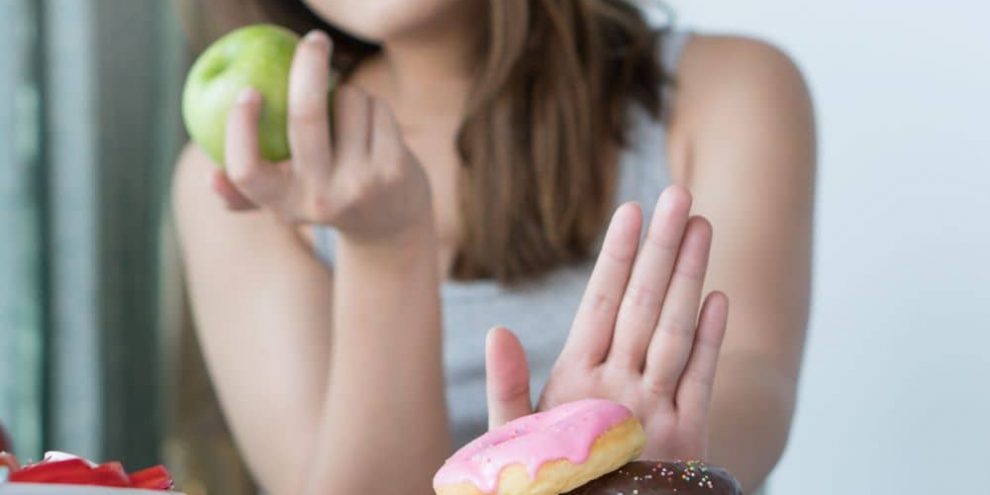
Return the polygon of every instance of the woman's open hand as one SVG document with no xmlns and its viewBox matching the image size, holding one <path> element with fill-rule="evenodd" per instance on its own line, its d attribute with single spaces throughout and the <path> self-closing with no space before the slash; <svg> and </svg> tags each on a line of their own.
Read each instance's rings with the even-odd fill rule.
<svg viewBox="0 0 990 495">
<path fill-rule="evenodd" d="M 370 239 L 390 236 L 425 218 L 431 213 L 429 185 L 423 170 L 402 140 L 397 123 L 387 106 L 356 88 L 341 86 L 334 91 L 333 143 L 328 112 L 329 63 L 332 45 L 326 34 L 315 31 L 303 39 L 296 51 L 290 76 L 289 99 L 289 136 L 292 158 L 282 163 L 265 163 L 259 152 L 258 123 L 263 104 L 260 92 L 248 89 L 242 94 L 229 116 L 226 138 L 226 171 L 215 171 L 212 186 L 232 210 L 268 209 L 290 223 L 333 225 L 344 234 Z"/>
<path fill-rule="evenodd" d="M 712 235 L 711 225 L 702 217 L 688 217 L 692 199 L 686 190 L 676 186 L 668 188 L 661 196 L 641 249 L 639 244 L 642 221 L 641 209 L 629 203 L 620 207 L 612 218 L 599 256 L 567 340 L 543 392 L 538 409 L 546 409 L 565 402 L 593 397 L 610 399 L 628 406 L 644 425 L 648 440 L 642 457 L 657 459 L 705 458 L 708 438 L 708 413 L 719 352 L 726 326 L 728 302 L 724 294 L 715 292 L 702 299 Z M 531 412 L 525 356 L 516 337 L 502 328 L 490 332 L 486 352 L 490 425 L 494 426 Z"/>
</svg>

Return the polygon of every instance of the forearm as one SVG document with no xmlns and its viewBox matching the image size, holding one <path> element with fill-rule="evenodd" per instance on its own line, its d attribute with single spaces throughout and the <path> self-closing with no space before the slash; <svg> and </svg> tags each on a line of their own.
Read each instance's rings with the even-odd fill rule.
<svg viewBox="0 0 990 495">
<path fill-rule="evenodd" d="M 711 412 L 711 436 L 709 456 L 712 463 L 726 467 L 740 480 L 746 493 L 750 493 L 762 484 L 779 459 L 786 444 L 793 412 L 795 387 L 792 379 L 758 358 L 725 356 L 720 363 Z"/>
<path fill-rule="evenodd" d="M 330 307 L 332 277 L 293 230 L 266 213 L 232 215 L 224 209 L 203 184 L 202 173 L 214 167 L 194 148 L 188 148 L 177 168 L 173 197 L 176 225 L 182 251 L 182 261 L 199 343 L 226 419 L 242 453 L 256 479 L 272 493 L 283 493 L 298 485 L 304 462 L 311 454 L 327 387 L 327 365 L 330 355 Z"/>
<path fill-rule="evenodd" d="M 344 236 L 339 238 L 335 268 L 334 331 L 329 390 L 312 468 L 307 476 L 306 493 L 361 493 L 374 487 L 376 493 L 429 493 L 431 475 L 449 451 L 441 355 L 441 324 L 435 235 L 431 224 L 393 242 L 372 245 L 353 242 Z M 381 483 L 385 473 L 390 481 Z"/>
</svg>

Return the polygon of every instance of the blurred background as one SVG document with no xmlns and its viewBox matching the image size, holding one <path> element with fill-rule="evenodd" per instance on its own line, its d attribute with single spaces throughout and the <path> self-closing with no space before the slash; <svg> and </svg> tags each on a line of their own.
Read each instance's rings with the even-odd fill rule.
<svg viewBox="0 0 990 495">
<path fill-rule="evenodd" d="M 681 26 L 703 31 L 742 33 L 769 39 L 789 51 L 807 74 L 817 107 L 821 144 L 818 193 L 813 311 L 797 416 L 789 448 L 770 482 L 772 494 L 908 493 L 974 493 L 986 461 L 985 446 L 990 440 L 990 193 L 990 33 L 984 24 L 990 5 L 972 0 L 933 2 L 902 0 L 791 2 L 784 0 L 683 0 L 670 2 Z M 160 0 L 0 0 L 0 423 L 11 433 L 21 457 L 36 458 L 46 449 L 66 450 L 97 458 L 122 459 L 131 468 L 167 461 L 189 495 L 250 493 L 251 484 L 224 429 L 189 326 L 166 208 L 169 173 L 184 138 L 179 121 L 179 94 L 191 53 L 178 18 L 197 14 Z"/>
<path fill-rule="evenodd" d="M 897 0 L 798 2 L 783 0 L 684 0 L 676 3 L 683 24 L 708 30 L 750 33 L 779 43 L 795 57 L 809 79 L 817 109 L 820 143 L 813 308 L 797 416 L 788 450 L 771 480 L 771 493 L 813 495 L 843 493 L 885 494 L 980 493 L 978 479 L 986 469 L 990 436 L 990 212 L 990 53 L 990 4 L 968 0 L 936 2 Z"/>
</svg>

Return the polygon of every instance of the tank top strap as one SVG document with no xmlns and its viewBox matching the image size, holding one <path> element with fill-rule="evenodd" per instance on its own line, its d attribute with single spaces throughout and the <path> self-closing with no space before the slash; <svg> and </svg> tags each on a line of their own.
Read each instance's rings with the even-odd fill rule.
<svg viewBox="0 0 990 495">
<path fill-rule="evenodd" d="M 662 69 L 669 75 L 676 74 L 678 66 L 682 57 L 685 48 L 690 40 L 693 33 L 690 31 L 673 28 L 664 31 L 660 39 L 660 53 Z"/>
<path fill-rule="evenodd" d="M 666 28 L 662 33 L 658 40 L 659 46 L 658 53 L 660 65 L 666 77 L 661 93 L 666 113 L 666 109 L 673 98 L 673 87 L 676 83 L 676 79 L 679 65 L 686 47 L 691 38 L 693 33 L 691 31 L 674 28 Z"/>
<path fill-rule="evenodd" d="M 668 161 L 666 122 L 664 118 L 658 119 L 643 108 L 634 105 L 630 110 L 628 134 L 628 145 L 622 152 L 616 194 L 616 203 L 628 201 L 637 201 L 649 215 L 661 190 L 673 182 L 670 173 Z M 660 91 L 663 99 L 665 112 L 672 97 L 672 79 L 676 79 L 676 70 L 684 50 L 691 36 L 692 32 L 663 26 L 658 37 L 656 56 L 667 77 Z"/>
</svg>

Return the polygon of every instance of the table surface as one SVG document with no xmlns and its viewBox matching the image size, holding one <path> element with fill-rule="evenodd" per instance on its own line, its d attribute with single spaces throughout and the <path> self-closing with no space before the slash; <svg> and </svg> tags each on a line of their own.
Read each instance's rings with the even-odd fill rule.
<svg viewBox="0 0 990 495">
<path fill-rule="evenodd" d="M 167 493 L 171 495 L 182 495 L 177 492 L 167 492 L 132 489 L 112 488 L 96 486 L 85 486 L 27 483 L 5 483 L 0 485 L 0 495 L 162 495 Z"/>
</svg>

